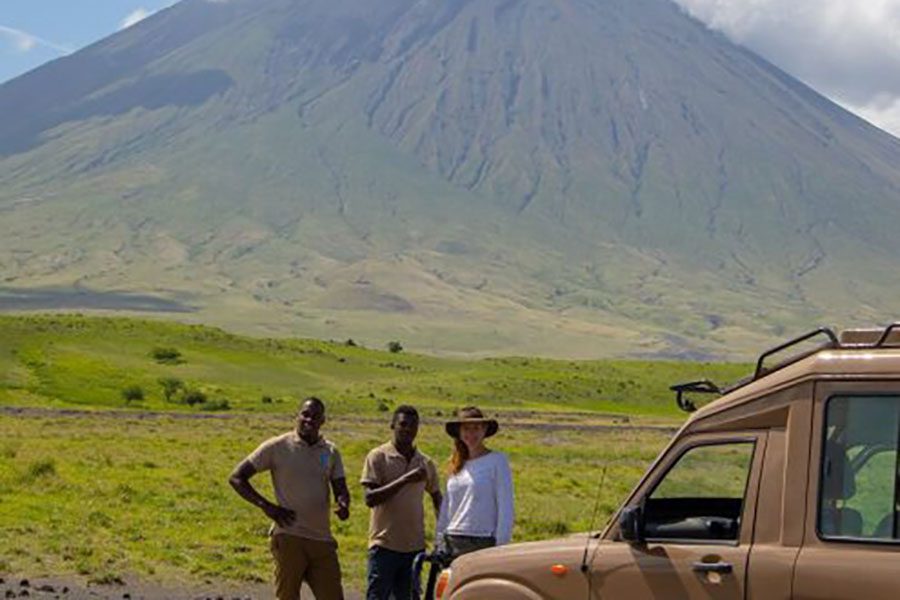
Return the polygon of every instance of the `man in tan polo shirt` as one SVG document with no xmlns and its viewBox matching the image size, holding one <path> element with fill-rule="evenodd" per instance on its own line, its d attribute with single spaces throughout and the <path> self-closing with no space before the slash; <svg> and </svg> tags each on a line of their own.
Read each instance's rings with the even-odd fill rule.
<svg viewBox="0 0 900 600">
<path fill-rule="evenodd" d="M 439 512 L 442 500 L 437 470 L 433 461 L 417 450 L 414 444 L 419 424 L 419 415 L 415 408 L 405 405 L 397 408 L 392 417 L 393 440 L 372 450 L 367 456 L 361 480 L 365 489 L 365 502 L 372 509 L 369 532 L 368 584 L 366 600 L 405 600 L 412 597 L 412 567 L 416 555 L 425 549 L 424 516 L 423 498 L 426 491 L 430 494 L 436 517 Z"/>
<path fill-rule="evenodd" d="M 325 420 L 325 405 L 320 399 L 311 396 L 301 405 L 295 430 L 267 440 L 237 466 L 228 481 L 239 495 L 261 510 L 274 522 L 270 530 L 271 549 L 275 562 L 275 587 L 278 600 L 298 600 L 303 581 L 309 585 L 317 600 L 342 600 L 341 573 L 337 553 L 337 545 L 330 531 L 330 491 L 334 494 L 337 504 L 336 515 L 342 520 L 349 518 L 349 496 L 341 456 L 334 444 L 319 435 L 319 431 Z M 254 474 L 270 470 L 277 503 L 272 503 L 255 490 L 249 480 Z"/>
</svg>

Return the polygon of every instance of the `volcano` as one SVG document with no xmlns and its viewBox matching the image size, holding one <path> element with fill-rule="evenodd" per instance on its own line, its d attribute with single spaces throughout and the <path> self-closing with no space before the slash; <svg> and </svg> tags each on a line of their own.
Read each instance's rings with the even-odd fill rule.
<svg viewBox="0 0 900 600">
<path fill-rule="evenodd" d="M 190 308 L 177 316 L 261 334 L 354 338 L 377 346 L 395 338 L 411 349 L 441 353 L 569 356 L 742 357 L 772 341 L 824 322 L 847 325 L 888 321 L 900 286 L 890 275 L 900 253 L 900 141 L 856 117 L 752 53 L 711 31 L 667 0 L 185 0 L 121 32 L 0 86 L 0 292 L 141 294 Z"/>
</svg>

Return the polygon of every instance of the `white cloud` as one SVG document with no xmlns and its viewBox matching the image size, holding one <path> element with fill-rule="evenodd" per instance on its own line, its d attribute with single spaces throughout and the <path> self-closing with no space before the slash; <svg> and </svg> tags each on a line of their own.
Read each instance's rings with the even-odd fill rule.
<svg viewBox="0 0 900 600">
<path fill-rule="evenodd" d="M 848 105 L 847 107 L 853 112 L 881 128 L 894 134 L 895 136 L 900 137 L 900 98 L 884 96 L 869 104 L 860 106 Z"/>
<path fill-rule="evenodd" d="M 34 48 L 37 44 L 37 39 L 25 32 L 15 29 L 3 26 L 0 26 L 0 33 L 3 33 L 6 38 L 10 40 L 15 48 L 21 52 L 26 52 Z"/>
<path fill-rule="evenodd" d="M 141 6 L 127 15 L 122 21 L 120 25 L 120 29 L 125 29 L 134 25 L 149 16 L 152 12 L 142 7 Z"/>
<path fill-rule="evenodd" d="M 898 135 L 897 112 L 900 99 L 900 0 L 674 0 L 690 14 L 745 46 L 842 104 L 855 108 L 865 117 Z"/>
<path fill-rule="evenodd" d="M 132 26 L 143 20 L 159 11 L 163 10 L 177 3 L 180 0 L 166 0 L 160 8 L 152 10 L 143 7 L 139 7 L 127 15 L 120 23 L 120 30 L 122 30 Z"/>
<path fill-rule="evenodd" d="M 4 37 L 11 42 L 15 49 L 20 52 L 28 52 L 40 46 L 54 50 L 62 54 L 67 54 L 73 52 L 72 48 L 46 40 L 22 30 L 2 25 L 0 25 L 0 37 Z"/>
</svg>

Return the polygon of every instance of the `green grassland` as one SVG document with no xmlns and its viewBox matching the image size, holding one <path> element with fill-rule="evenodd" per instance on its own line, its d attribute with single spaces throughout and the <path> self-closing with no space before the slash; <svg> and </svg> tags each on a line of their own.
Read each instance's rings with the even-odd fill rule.
<svg viewBox="0 0 900 600">
<path fill-rule="evenodd" d="M 226 481 L 230 469 L 261 440 L 289 428 L 289 420 L 263 415 L 240 418 L 191 419 L 168 416 L 146 419 L 113 417 L 109 412 L 85 417 L 0 417 L 0 572 L 23 573 L 33 576 L 71 574 L 104 583 L 135 576 L 164 581 L 267 581 L 271 570 L 266 544 L 267 518 L 233 493 Z M 608 469 L 600 502 L 598 524 L 611 513 L 667 439 L 668 433 L 627 429 L 603 431 L 548 431 L 507 427 L 492 444 L 509 455 L 514 472 L 517 508 L 515 539 L 520 541 L 556 536 L 589 529 L 601 471 Z M 365 453 L 388 437 L 387 424 L 334 417 L 325 434 L 341 446 L 353 495 L 351 520 L 334 524 L 348 587 L 362 589 L 368 513 L 356 483 Z M 450 447 L 437 424 L 424 425 L 419 446 L 443 465 Z M 267 478 L 261 487 L 271 494 Z"/>
<path fill-rule="evenodd" d="M 516 484 L 516 540 L 536 539 L 588 530 L 602 468 L 608 471 L 600 499 L 598 524 L 612 512 L 668 438 L 681 419 L 666 387 L 675 381 L 703 376 L 732 381 L 746 370 L 739 365 L 625 361 L 574 362 L 517 358 L 458 360 L 368 349 L 337 341 L 253 339 L 210 328 L 161 322 L 48 315 L 0 318 L 0 410 L 0 467 L 0 572 L 81 576 L 91 581 L 114 582 L 120 578 L 137 577 L 168 582 L 257 582 L 269 579 L 265 516 L 235 496 L 225 481 L 233 466 L 262 440 L 291 428 L 296 403 L 310 393 L 322 396 L 330 408 L 326 433 L 342 450 L 355 500 L 351 520 L 334 524 L 349 588 L 363 587 L 367 515 L 356 480 L 366 451 L 387 439 L 390 408 L 406 401 L 420 406 L 424 419 L 419 446 L 443 465 L 450 449 L 439 423 L 451 408 L 474 402 L 498 414 L 505 427 L 493 444 L 510 455 Z M 207 402 L 189 407 L 182 391 L 167 402 L 158 380 L 169 377 L 206 394 Z M 177 349 L 179 360 L 160 361 L 152 356 L 158 348 Z M 121 391 L 130 386 L 142 387 L 144 399 L 126 402 Z"/>
<path fill-rule="evenodd" d="M 314 394 L 326 399 L 332 413 L 376 414 L 400 403 L 409 402 L 425 409 L 439 411 L 473 403 L 496 410 L 539 411 L 584 411 L 663 416 L 678 415 L 667 386 L 688 379 L 706 377 L 719 381 L 733 381 L 748 371 L 744 365 L 728 364 L 604 360 L 583 362 L 525 358 L 460 360 L 372 350 L 332 341 L 243 338 L 217 329 L 165 322 L 49 315 L 45 316 L 0 316 L 0 403 L 9 405 L 164 410 L 194 410 L 175 399 L 166 403 L 159 379 L 177 378 L 190 388 L 204 391 L 211 403 L 226 401 L 233 410 L 283 413 L 291 411 L 301 398 Z M 174 348 L 182 355 L 176 365 L 158 361 L 151 356 L 157 348 Z M 142 401 L 126 403 L 121 390 L 136 385 L 145 393 Z"/>
</svg>

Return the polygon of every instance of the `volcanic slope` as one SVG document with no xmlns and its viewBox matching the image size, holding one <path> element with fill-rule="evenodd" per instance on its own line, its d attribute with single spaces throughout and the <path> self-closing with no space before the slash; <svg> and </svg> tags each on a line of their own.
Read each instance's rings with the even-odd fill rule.
<svg viewBox="0 0 900 600">
<path fill-rule="evenodd" d="M 193 306 L 191 318 L 246 331 L 360 338 L 374 344 L 397 338 L 417 350 L 445 353 L 528 353 L 555 355 L 736 356 L 821 321 L 845 324 L 889 319 L 898 285 L 889 275 L 900 253 L 900 142 L 688 17 L 667 0 L 186 0 L 120 33 L 0 86 L 0 298 L 39 287 L 41 295 L 78 290 L 136 292 Z"/>
</svg>

